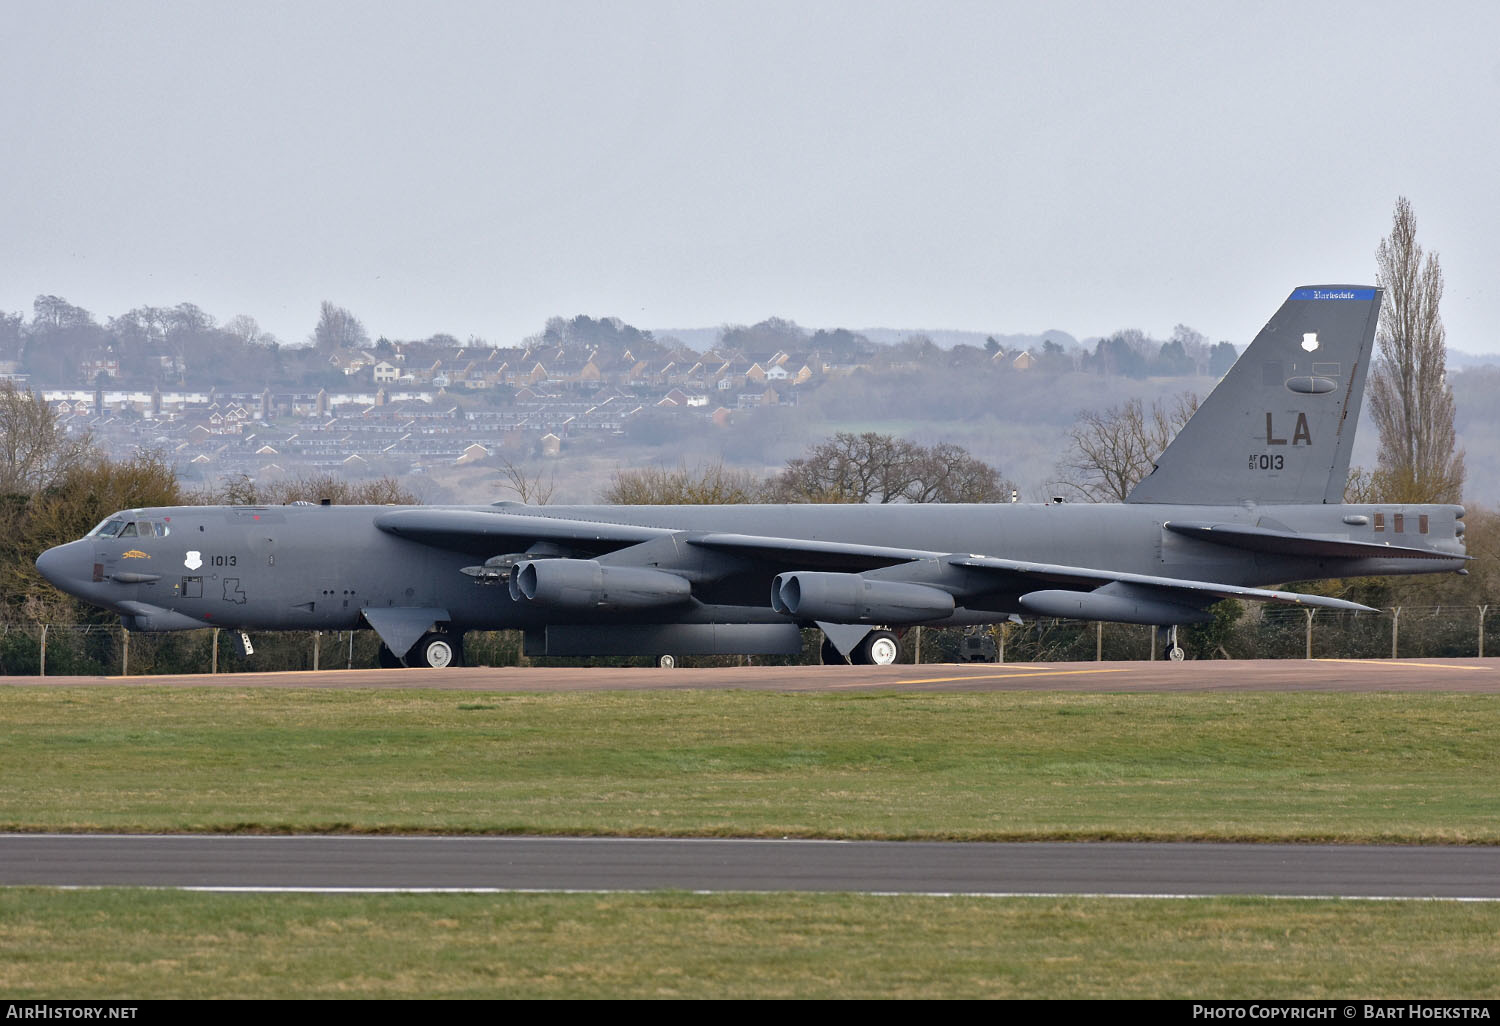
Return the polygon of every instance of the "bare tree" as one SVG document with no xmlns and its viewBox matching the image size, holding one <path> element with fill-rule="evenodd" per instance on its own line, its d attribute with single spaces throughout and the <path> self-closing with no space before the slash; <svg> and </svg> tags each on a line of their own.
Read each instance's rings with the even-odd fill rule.
<svg viewBox="0 0 1500 1026">
<path fill-rule="evenodd" d="M 0 494 L 31 494 L 53 486 L 71 467 L 97 455 L 88 436 L 70 437 L 50 409 L 35 392 L 18 390 L 10 381 L 0 384 Z"/>
<path fill-rule="evenodd" d="M 1080 411 L 1076 424 L 1068 430 L 1069 447 L 1059 466 L 1062 486 L 1084 500 L 1094 502 L 1123 502 L 1137 483 L 1151 470 L 1154 462 L 1198 407 L 1196 395 L 1184 393 L 1171 402 L 1154 402 L 1148 411 L 1138 397 L 1104 411 Z"/>
<path fill-rule="evenodd" d="M 601 498 L 603 503 L 623 505 L 703 505 L 742 504 L 763 501 L 764 483 L 751 472 L 728 469 L 720 462 L 690 469 L 683 465 L 675 470 L 652 467 L 615 472 L 610 485 Z"/>
<path fill-rule="evenodd" d="M 1391 232 L 1377 247 L 1379 283 L 1386 289 L 1377 338 L 1379 354 L 1371 378 L 1371 412 L 1379 431 L 1380 448 L 1372 491 L 1387 502 L 1459 502 L 1464 478 L 1464 453 L 1455 449 L 1453 393 L 1446 380 L 1445 334 L 1439 312 L 1444 283 L 1437 253 L 1425 255 L 1416 240 L 1416 219 L 1408 199 L 1398 197 Z"/>
<path fill-rule="evenodd" d="M 321 304 L 319 321 L 311 339 L 319 353 L 330 354 L 339 349 L 361 349 L 368 345 L 368 335 L 362 323 L 348 310 L 325 300 Z"/>
<path fill-rule="evenodd" d="M 941 443 L 927 450 L 918 463 L 917 474 L 903 496 L 909 501 L 917 503 L 971 503 L 1007 501 L 1014 486 L 1012 482 L 1003 479 L 996 468 L 973 456 L 962 447 L 951 443 Z"/>
<path fill-rule="evenodd" d="M 191 503 L 209 505 L 282 505 L 300 501 L 318 503 L 326 499 L 333 505 L 416 505 L 419 501 L 418 497 L 395 478 L 389 476 L 363 481 L 351 481 L 328 473 L 312 474 L 286 479 L 256 480 L 243 473 L 225 476 L 219 488 L 189 495 Z"/>
<path fill-rule="evenodd" d="M 541 467 L 529 472 L 523 467 L 502 456 L 500 470 L 503 481 L 502 486 L 515 492 L 521 502 L 536 505 L 546 505 L 550 502 L 556 487 L 556 479 L 555 468 L 547 467 L 545 481 Z"/>
<path fill-rule="evenodd" d="M 790 460 L 785 470 L 769 482 L 767 492 L 770 501 L 787 502 L 889 503 L 894 502 L 994 502 L 1008 497 L 1013 484 L 1002 479 L 998 470 L 976 458 L 961 447 L 947 442 L 928 448 L 906 440 L 870 432 L 857 434 L 841 432 L 810 449 L 804 456 Z"/>
<path fill-rule="evenodd" d="M 841 432 L 814 447 L 805 455 L 789 461 L 786 469 L 770 483 L 776 501 L 815 503 L 888 503 L 902 500 L 917 478 L 919 463 L 924 453 L 920 447 L 906 440 L 870 432 L 859 434 Z"/>
</svg>

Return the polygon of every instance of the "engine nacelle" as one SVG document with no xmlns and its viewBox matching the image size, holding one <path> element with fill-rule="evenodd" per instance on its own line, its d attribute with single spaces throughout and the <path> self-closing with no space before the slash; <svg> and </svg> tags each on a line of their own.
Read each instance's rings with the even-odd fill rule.
<svg viewBox="0 0 1500 1026">
<path fill-rule="evenodd" d="M 1112 594 L 1102 591 L 1080 592 L 1061 590 L 1041 590 L 1022 595 L 1018 600 L 1022 608 L 1033 614 L 1072 619 L 1167 626 L 1209 622 L 1214 618 L 1205 611 L 1122 589 Z"/>
<path fill-rule="evenodd" d="M 869 579 L 858 574 L 823 572 L 796 572 L 778 575 L 772 582 L 772 607 L 778 612 L 805 620 L 819 620 L 835 623 L 904 624 L 943 619 L 953 615 L 955 603 L 952 595 L 939 589 L 922 585 Z"/>
<path fill-rule="evenodd" d="M 642 610 L 684 603 L 691 598 L 691 584 L 682 577 L 656 569 L 605 565 L 597 561 L 559 558 L 518 562 L 509 580 L 510 596 L 517 601 L 528 601 L 555 608 L 585 610 Z"/>
</svg>

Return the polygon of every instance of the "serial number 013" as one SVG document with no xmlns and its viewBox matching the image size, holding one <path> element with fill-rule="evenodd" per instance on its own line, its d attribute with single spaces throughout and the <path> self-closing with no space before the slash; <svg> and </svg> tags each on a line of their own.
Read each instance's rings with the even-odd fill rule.
<svg viewBox="0 0 1500 1026">
<path fill-rule="evenodd" d="M 1248 458 L 1248 470 L 1279 470 L 1284 469 L 1284 457 L 1280 455 L 1251 454 Z"/>
</svg>

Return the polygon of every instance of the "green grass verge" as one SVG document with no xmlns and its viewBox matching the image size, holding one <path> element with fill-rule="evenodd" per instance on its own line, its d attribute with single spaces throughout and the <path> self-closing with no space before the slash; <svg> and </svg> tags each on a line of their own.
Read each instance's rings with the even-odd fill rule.
<svg viewBox="0 0 1500 1026">
<path fill-rule="evenodd" d="M 831 895 L 223 895 L 123 890 L 65 892 L 29 889 L 0 890 L 0 992 L 10 998 L 599 997 L 931 997 L 1335 998 L 1500 997 L 1500 906 L 1438 902 L 1282 901 L 1248 898 L 1167 901 L 1091 899 L 984 899 Z"/>
<path fill-rule="evenodd" d="M 724 692 L 509 695 L 470 693 L 113 688 L 75 689 L 0 688 L 0 830 L 377 831 L 990 839 L 1189 839 L 1500 843 L 1500 704 L 1492 696 L 1376 694 L 1075 694 L 1043 693 L 820 695 Z"/>
</svg>

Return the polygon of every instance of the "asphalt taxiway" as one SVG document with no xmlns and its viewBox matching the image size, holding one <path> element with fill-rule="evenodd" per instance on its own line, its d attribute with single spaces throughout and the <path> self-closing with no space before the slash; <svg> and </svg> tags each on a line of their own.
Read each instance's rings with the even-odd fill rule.
<svg viewBox="0 0 1500 1026">
<path fill-rule="evenodd" d="M 855 841 L 508 837 L 0 835 L 0 885 L 127 886 L 243 891 L 381 892 L 386 891 L 639 891 L 665 889 L 706 892 L 797 891 L 996 895 L 1079 894 L 1157 897 L 1227 895 L 1500 901 L 1500 848 L 1225 844 L 859 842 Z"/>
</svg>

